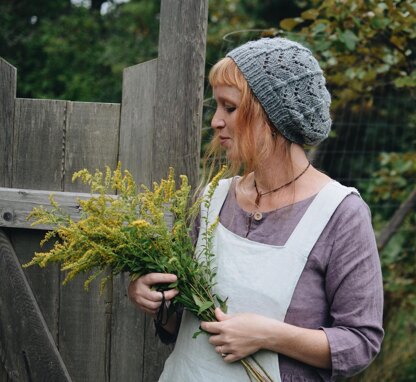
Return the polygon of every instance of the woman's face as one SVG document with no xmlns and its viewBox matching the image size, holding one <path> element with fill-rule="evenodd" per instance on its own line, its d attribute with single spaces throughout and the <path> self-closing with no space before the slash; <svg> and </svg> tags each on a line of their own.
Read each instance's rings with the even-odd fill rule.
<svg viewBox="0 0 416 382">
<path fill-rule="evenodd" d="M 236 131 L 239 109 L 241 98 L 241 92 L 235 87 L 224 85 L 213 86 L 213 94 L 217 104 L 215 113 L 212 119 L 211 124 L 212 128 L 214 128 L 222 146 L 226 151 L 228 159 L 237 159 L 238 151 L 236 140 Z"/>
</svg>

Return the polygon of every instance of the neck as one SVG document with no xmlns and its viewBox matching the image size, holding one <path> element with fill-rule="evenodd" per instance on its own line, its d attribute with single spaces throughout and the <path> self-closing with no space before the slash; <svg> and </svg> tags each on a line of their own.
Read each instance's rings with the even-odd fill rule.
<svg viewBox="0 0 416 382">
<path fill-rule="evenodd" d="M 270 158 L 263 163 L 254 170 L 254 177 L 257 187 L 260 192 L 266 192 L 278 187 L 290 181 L 306 168 L 309 162 L 303 149 L 303 148 L 296 144 L 292 144 L 290 150 L 290 156 L 293 169 L 289 167 L 282 155 L 277 152 L 273 154 Z"/>
</svg>

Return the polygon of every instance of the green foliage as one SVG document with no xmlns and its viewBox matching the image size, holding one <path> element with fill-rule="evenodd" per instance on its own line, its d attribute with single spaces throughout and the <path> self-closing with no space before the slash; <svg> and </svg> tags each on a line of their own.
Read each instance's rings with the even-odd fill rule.
<svg viewBox="0 0 416 382">
<path fill-rule="evenodd" d="M 337 102 L 343 104 L 354 99 L 368 97 L 370 101 L 376 87 L 383 83 L 403 87 L 414 88 L 416 75 L 414 64 L 416 49 L 416 2 L 392 0 L 381 1 L 371 0 L 323 0 L 314 2 L 314 8 L 304 11 L 299 17 L 283 20 L 279 25 L 284 29 L 289 32 L 289 36 L 311 46 L 320 61 Z"/>
<path fill-rule="evenodd" d="M 41 0 L 36 2 L 25 0 L 0 2 L 0 55 L 18 68 L 18 97 L 34 98 L 70 99 L 75 101 L 120 102 L 121 98 L 122 72 L 125 68 L 157 57 L 160 1 L 152 0 L 131 0 L 123 3 L 111 2 L 106 13 L 100 13 L 99 8 L 104 1 L 94 1 L 91 7 L 73 4 L 70 0 Z M 236 43 L 235 36 L 223 39 L 225 35 L 235 31 L 267 28 L 268 21 L 273 26 L 276 22 L 275 18 L 287 17 L 296 13 L 299 9 L 295 2 L 286 0 L 271 1 L 245 0 L 210 0 L 206 57 L 207 68 L 211 67 L 224 53 Z M 248 34 L 243 34 L 238 37 L 247 38 Z"/>
<path fill-rule="evenodd" d="M 392 381 L 405 382 L 414 380 L 416 373 L 416 368 L 413 361 L 416 356 L 416 344 L 414 340 L 416 329 L 414 325 L 416 318 L 416 266 L 415 257 L 416 239 L 414 234 L 416 230 L 416 215 L 411 211 L 401 226 L 380 254 L 382 267 L 385 293 L 385 323 L 386 335 L 380 355 L 371 367 L 354 380 L 377 381 Z M 397 208 L 409 195 L 414 189 L 414 183 L 410 179 L 416 179 L 416 155 L 414 151 L 400 153 L 394 152 L 382 152 L 379 156 L 378 165 L 367 182 L 362 185 L 364 199 L 373 205 L 373 221 L 376 231 L 380 232 L 385 226 Z"/>
<path fill-rule="evenodd" d="M 416 152 L 398 153 L 391 152 L 391 153 L 382 152 L 379 156 L 379 162 L 380 168 L 373 174 L 372 181 L 367 187 L 366 192 L 373 202 L 379 204 L 385 202 L 390 203 L 391 201 L 402 202 L 412 189 L 412 185 L 408 184 L 408 180 L 416 176 Z"/>
<path fill-rule="evenodd" d="M 107 13 L 102 14 L 95 9 L 73 4 L 68 0 L 49 1 L 43 0 L 40 4 L 25 0 L 0 3 L 0 55 L 18 68 L 18 97 L 68 99 L 77 101 L 120 102 L 121 96 L 122 72 L 124 68 L 157 57 L 159 21 L 158 17 L 160 1 L 131 0 L 127 3 L 113 4 Z"/>
<path fill-rule="evenodd" d="M 301 9 L 297 6 L 296 1 L 280 0 L 265 0 L 261 1 L 255 0 L 209 0 L 207 47 L 207 70 L 228 52 L 227 51 L 250 39 L 257 38 L 262 35 L 268 35 L 268 28 L 276 24 L 277 21 L 284 17 L 288 17 L 297 13 Z"/>
<path fill-rule="evenodd" d="M 416 242 L 414 234 L 416 230 L 416 217 L 415 213 L 410 213 L 405 220 L 399 231 L 397 231 L 381 254 L 386 298 L 386 321 L 403 302 L 416 305 L 416 263 L 414 257 L 414 248 L 416 248 Z M 391 217 L 398 205 L 403 202 L 414 189 L 414 184 L 407 179 L 416 179 L 416 153 L 412 152 L 405 153 L 380 153 L 380 166 L 373 174 L 372 178 L 365 188 L 364 198 L 379 207 L 373 212 L 373 220 L 376 230 L 380 231 Z"/>
</svg>

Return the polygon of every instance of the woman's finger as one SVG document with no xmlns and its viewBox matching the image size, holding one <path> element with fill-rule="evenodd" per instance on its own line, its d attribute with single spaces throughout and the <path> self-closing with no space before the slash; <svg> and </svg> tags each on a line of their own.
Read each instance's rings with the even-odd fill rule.
<svg viewBox="0 0 416 382">
<path fill-rule="evenodd" d="M 177 281 L 177 276 L 173 274 L 157 273 L 150 273 L 146 275 L 145 275 L 140 278 L 144 284 L 145 283 L 147 285 L 152 286 L 157 284 L 170 283 Z"/>
<path fill-rule="evenodd" d="M 218 334 L 221 332 L 220 327 L 221 327 L 221 323 L 219 322 L 201 322 L 201 327 L 203 330 L 213 334 Z"/>
<path fill-rule="evenodd" d="M 164 291 L 165 300 L 168 301 L 172 300 L 172 299 L 178 295 L 179 291 L 176 289 L 169 289 L 171 290 Z"/>
<path fill-rule="evenodd" d="M 220 335 L 211 335 L 208 340 L 212 345 L 219 346 L 223 346 L 224 344 L 224 342 Z"/>
<path fill-rule="evenodd" d="M 162 291 L 154 291 L 152 290 L 144 294 L 145 295 L 142 296 L 151 301 L 158 302 L 162 301 L 164 296 L 165 301 L 169 301 L 175 297 L 179 292 L 175 289 L 170 289 L 172 290 Z"/>
<path fill-rule="evenodd" d="M 163 300 L 169 301 L 178 294 L 178 289 L 172 289 L 162 292 L 154 289 L 156 284 L 170 283 L 175 282 L 177 279 L 176 275 L 159 273 L 150 273 L 139 278 L 131 282 L 128 287 L 128 295 L 131 301 L 143 311 L 152 315 L 155 315 L 159 310 Z"/>
<path fill-rule="evenodd" d="M 222 357 L 225 362 L 230 363 L 234 362 L 239 360 L 240 358 L 231 353 L 229 354 L 225 353 L 223 354 L 227 354 L 226 355 Z"/>
</svg>

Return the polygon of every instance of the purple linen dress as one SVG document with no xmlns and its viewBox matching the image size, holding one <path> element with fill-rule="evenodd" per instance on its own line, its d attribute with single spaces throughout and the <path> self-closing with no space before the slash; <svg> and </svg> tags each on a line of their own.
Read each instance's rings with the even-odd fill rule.
<svg viewBox="0 0 416 382">
<path fill-rule="evenodd" d="M 354 375 L 367 367 L 379 351 L 384 333 L 382 327 L 383 295 L 381 269 L 371 219 L 369 208 L 359 196 L 352 194 L 345 198 L 333 215 L 311 252 L 297 285 L 285 319 L 286 323 L 307 328 L 324 330 L 330 343 L 332 366 L 331 370 L 318 369 L 279 354 L 282 382 L 315 381 L 332 381 L 341 376 L 346 377 Z M 240 208 L 236 199 L 235 190 L 232 185 L 220 214 L 220 221 L 228 229 L 236 234 L 254 241 L 274 245 L 284 245 L 315 196 L 286 207 L 264 214 L 260 222 L 250 218 L 250 214 Z"/>
</svg>

